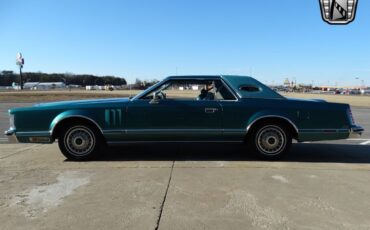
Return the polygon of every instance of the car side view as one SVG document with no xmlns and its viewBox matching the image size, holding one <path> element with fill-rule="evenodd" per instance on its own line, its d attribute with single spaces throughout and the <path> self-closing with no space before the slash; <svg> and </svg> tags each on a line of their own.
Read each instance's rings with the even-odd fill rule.
<svg viewBox="0 0 370 230">
<path fill-rule="evenodd" d="M 31 107 L 9 109 L 10 129 L 5 132 L 9 139 L 23 143 L 52 143 L 57 139 L 60 150 L 70 160 L 88 160 L 98 155 L 102 146 L 107 146 L 127 143 L 162 142 L 244 142 L 248 145 L 249 149 L 265 159 L 275 159 L 279 158 L 288 152 L 294 139 L 299 142 L 344 139 L 361 135 L 364 130 L 355 124 L 349 104 L 331 103 L 321 100 L 315 100 L 287 99 L 252 77 L 243 76 L 217 75 L 215 76 L 173 76 L 167 78 L 132 98 L 122 98 L 57 102 L 37 104 Z"/>
</svg>

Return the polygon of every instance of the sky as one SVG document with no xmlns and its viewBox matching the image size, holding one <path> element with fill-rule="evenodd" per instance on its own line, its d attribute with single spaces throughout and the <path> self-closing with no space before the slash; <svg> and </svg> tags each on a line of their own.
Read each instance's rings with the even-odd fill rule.
<svg viewBox="0 0 370 230">
<path fill-rule="evenodd" d="M 302 83 L 318 85 L 360 85 L 362 80 L 370 86 L 370 0 L 359 0 L 358 8 L 355 21 L 348 25 L 335 26 L 325 23 L 322 19 L 318 0 L 183 0 L 37 0 L 0 0 L 0 70 L 9 70 L 18 71 L 15 62 L 16 53 L 21 51 L 25 59 L 24 71 L 39 71 L 49 73 L 67 73 L 123 76 L 130 84 L 137 78 L 144 80 L 156 79 L 160 80 L 169 75 L 208 74 L 232 74 L 252 76 L 267 84 L 282 84 L 285 78 Z"/>
</svg>

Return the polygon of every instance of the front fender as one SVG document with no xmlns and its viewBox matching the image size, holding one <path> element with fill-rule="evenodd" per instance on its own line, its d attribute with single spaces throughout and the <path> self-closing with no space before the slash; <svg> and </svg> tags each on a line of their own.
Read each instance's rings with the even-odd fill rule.
<svg viewBox="0 0 370 230">
<path fill-rule="evenodd" d="M 96 122 L 96 118 L 86 110 L 69 110 L 61 113 L 56 116 L 51 123 L 49 129 L 51 134 L 53 135 L 54 130 L 58 123 L 68 118 L 72 118 L 73 117 L 86 119 L 92 122 L 101 130 L 102 130 L 100 125 Z"/>
</svg>

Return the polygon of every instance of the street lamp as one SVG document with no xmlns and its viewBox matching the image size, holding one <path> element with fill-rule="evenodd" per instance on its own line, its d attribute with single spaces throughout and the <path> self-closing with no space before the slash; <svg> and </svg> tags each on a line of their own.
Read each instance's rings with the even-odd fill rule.
<svg viewBox="0 0 370 230">
<path fill-rule="evenodd" d="M 23 58 L 21 53 L 19 52 L 16 57 L 16 63 L 19 67 L 20 73 L 20 89 L 23 90 L 23 83 L 22 70 L 24 63 L 24 58 Z"/>
</svg>

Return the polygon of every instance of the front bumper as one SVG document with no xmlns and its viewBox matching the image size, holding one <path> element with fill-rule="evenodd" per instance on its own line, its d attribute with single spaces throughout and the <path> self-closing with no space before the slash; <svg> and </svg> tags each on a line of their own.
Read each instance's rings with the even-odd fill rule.
<svg viewBox="0 0 370 230">
<path fill-rule="evenodd" d="M 361 126 L 354 125 L 352 126 L 351 127 L 349 135 L 349 138 L 357 138 L 361 136 L 364 131 L 364 127 L 363 129 Z"/>
<path fill-rule="evenodd" d="M 15 134 L 15 130 L 14 129 L 10 129 L 6 131 L 5 130 L 4 135 L 6 135 L 8 139 L 9 144 L 10 143 L 18 143 L 18 140 Z"/>
</svg>

